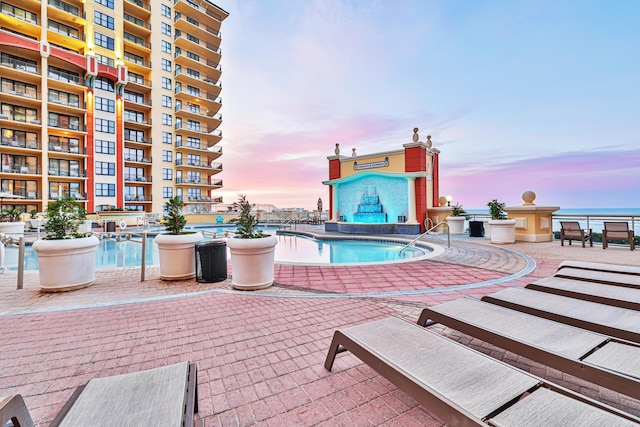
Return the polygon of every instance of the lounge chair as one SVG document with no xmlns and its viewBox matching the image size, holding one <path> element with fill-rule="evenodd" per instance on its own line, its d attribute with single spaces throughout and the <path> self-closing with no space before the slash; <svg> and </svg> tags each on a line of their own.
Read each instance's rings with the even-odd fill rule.
<svg viewBox="0 0 640 427">
<path fill-rule="evenodd" d="M 483 297 L 481 301 L 484 301 L 537 316 L 629 341 L 640 343 L 640 311 L 607 305 L 523 288 L 511 287 Z"/>
<path fill-rule="evenodd" d="M 640 345 L 538 317 L 481 301 L 470 297 L 465 297 L 440 304 L 423 310 L 418 321 L 418 325 L 425 326 L 438 323 L 520 355 L 550 367 L 635 398 L 640 399 Z"/>
<path fill-rule="evenodd" d="M 504 426 L 538 425 L 542 426 L 583 425 L 631 425 L 640 422 L 640 418 L 617 410 L 526 373 L 503 362 L 491 358 L 421 327 L 397 318 L 392 317 L 344 329 L 335 332 L 324 366 L 331 371 L 337 352 L 349 351 L 412 397 L 439 418 L 450 425 L 461 426 L 499 425 Z"/>
<path fill-rule="evenodd" d="M 636 275 L 640 276 L 640 266 L 630 265 L 615 264 L 579 261 L 569 260 L 561 262 L 558 268 L 558 272 L 565 268 L 572 268 L 593 271 L 613 272 L 632 275 Z"/>
<path fill-rule="evenodd" d="M 607 271 L 602 271 L 588 270 L 577 268 L 566 267 L 559 270 L 555 273 L 553 277 L 563 278 L 576 280 L 593 282 L 621 286 L 640 288 L 640 275 L 631 274 Z"/>
<path fill-rule="evenodd" d="M 585 246 L 585 241 L 588 240 L 591 247 L 593 246 L 592 235 L 592 228 L 587 231 L 581 228 L 579 222 L 575 221 L 560 221 L 561 226 L 560 237 L 561 242 L 561 246 L 564 246 L 564 239 L 568 240 L 570 246 L 573 240 L 581 240 L 583 249 Z"/>
<path fill-rule="evenodd" d="M 545 292 L 598 303 L 635 310 L 640 310 L 640 288 L 624 286 L 620 286 L 608 283 L 601 283 L 553 277 L 541 279 L 527 285 L 526 288 L 538 291 Z"/>
<path fill-rule="evenodd" d="M 4 426 L 8 425 L 12 427 L 34 427 L 35 425 L 21 395 L 19 394 L 8 396 L 0 397 L 0 426 Z M 8 424 L 10 420 L 11 424 Z"/>
<path fill-rule="evenodd" d="M 177 364 L 115 376 L 93 379 L 83 386 L 79 386 L 50 425 L 54 427 L 64 427 L 93 426 L 110 427 L 133 426 L 176 427 L 192 427 L 194 412 L 198 412 L 197 399 L 196 364 L 183 362 Z M 16 419 L 20 427 L 33 424 L 21 396 L 15 395 L 7 399 L 10 406 L 0 406 L 0 420 Z"/>
<path fill-rule="evenodd" d="M 635 248 L 635 240 L 634 231 L 629 229 L 629 226 L 627 222 L 604 222 L 604 228 L 602 234 L 602 239 L 603 249 L 607 249 L 609 241 L 617 241 L 628 242 L 630 245 L 630 249 L 632 252 Z"/>
</svg>

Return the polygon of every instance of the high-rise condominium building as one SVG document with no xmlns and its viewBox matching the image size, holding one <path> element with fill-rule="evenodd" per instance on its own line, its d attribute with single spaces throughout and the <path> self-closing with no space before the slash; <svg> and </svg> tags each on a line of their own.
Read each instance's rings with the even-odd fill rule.
<svg viewBox="0 0 640 427">
<path fill-rule="evenodd" d="M 207 0 L 2 0 L 0 16 L 0 63 L 1 191 L 10 192 L 24 199 L 4 199 L 3 208 L 15 207 L 25 212 L 45 210 L 50 201 L 63 197 L 73 197 L 84 203 L 89 212 L 115 208 L 161 213 L 164 202 L 174 196 L 180 196 L 185 204 L 185 213 L 207 213 L 221 198 L 214 195 L 223 182 L 215 176 L 223 169 L 220 162 L 221 86 L 221 24 L 229 13 Z"/>
</svg>

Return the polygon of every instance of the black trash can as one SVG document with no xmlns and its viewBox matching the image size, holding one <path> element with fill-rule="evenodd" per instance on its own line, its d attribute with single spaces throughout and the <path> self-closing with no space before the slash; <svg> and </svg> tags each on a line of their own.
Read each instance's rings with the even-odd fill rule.
<svg viewBox="0 0 640 427">
<path fill-rule="evenodd" d="M 469 221 L 469 236 L 472 237 L 483 237 L 484 235 L 484 230 L 482 221 Z"/>
<path fill-rule="evenodd" d="M 227 267 L 226 244 L 224 241 L 210 241 L 212 242 L 199 243 L 195 245 L 196 271 L 196 282 L 209 283 L 222 281 L 227 279 Z"/>
</svg>

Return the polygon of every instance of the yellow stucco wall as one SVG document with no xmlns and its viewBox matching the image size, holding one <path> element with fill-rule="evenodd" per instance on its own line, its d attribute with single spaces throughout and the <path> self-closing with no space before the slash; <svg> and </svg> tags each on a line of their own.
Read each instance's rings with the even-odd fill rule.
<svg viewBox="0 0 640 427">
<path fill-rule="evenodd" d="M 382 153 L 366 156 L 359 156 L 343 160 L 341 159 L 340 167 L 341 169 L 341 178 L 347 177 L 365 171 L 370 171 L 396 173 L 405 173 L 405 160 L 404 151 L 399 152 L 387 153 Z M 389 161 L 389 166 L 372 168 L 370 169 L 354 170 L 354 160 L 359 164 L 363 164 L 379 162 L 383 162 L 387 156 Z"/>
</svg>

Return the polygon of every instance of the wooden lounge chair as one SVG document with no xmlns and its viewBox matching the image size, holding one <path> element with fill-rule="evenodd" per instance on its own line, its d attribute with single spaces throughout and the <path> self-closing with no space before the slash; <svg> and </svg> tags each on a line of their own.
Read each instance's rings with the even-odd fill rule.
<svg viewBox="0 0 640 427">
<path fill-rule="evenodd" d="M 604 228 L 602 234 L 602 239 L 603 249 L 607 249 L 609 241 L 618 241 L 629 242 L 631 251 L 635 250 L 635 240 L 634 231 L 629 229 L 629 226 L 627 222 L 604 222 Z"/>
<path fill-rule="evenodd" d="M 180 427 L 192 427 L 194 414 L 198 410 L 197 403 L 196 364 L 183 362 L 177 364 L 115 376 L 93 379 L 76 390 L 52 422 L 51 426 L 69 427 L 88 426 L 114 427 L 129 426 Z M 0 406 L 0 420 L 11 419 L 15 418 L 20 427 L 34 425 L 21 396 L 15 395 L 8 399 L 14 405 L 7 408 Z"/>
<path fill-rule="evenodd" d="M 629 341 L 640 343 L 640 315 L 639 311 L 551 294 L 523 288 L 511 287 L 483 297 L 481 300 L 512 309 L 559 322 Z"/>
<path fill-rule="evenodd" d="M 21 395 L 19 394 L 4 397 L 0 397 L 0 426 L 4 426 L 8 425 L 14 427 L 35 427 L 34 423 Z M 12 424 L 8 424 L 10 420 Z"/>
<path fill-rule="evenodd" d="M 587 231 L 581 228 L 579 222 L 575 221 L 560 221 L 561 226 L 560 237 L 561 242 L 561 246 L 564 246 L 564 240 L 568 240 L 570 246 L 573 240 L 581 240 L 583 249 L 585 246 L 585 241 L 588 240 L 591 247 L 593 246 L 592 235 L 592 231 L 590 228 L 587 233 Z"/>
<path fill-rule="evenodd" d="M 439 323 L 484 341 L 574 376 L 640 400 L 640 344 L 615 339 L 607 336 L 509 309 L 472 298 L 466 297 L 440 304 L 423 310 L 418 321 L 419 325 L 424 326 Z"/>
<path fill-rule="evenodd" d="M 558 272 L 565 268 L 572 268 L 593 271 L 615 272 L 623 274 L 636 275 L 640 276 L 640 266 L 617 264 L 603 263 L 580 261 L 569 260 L 561 262 L 558 268 Z"/>
<path fill-rule="evenodd" d="M 337 352 L 349 351 L 419 402 L 440 419 L 453 426 L 484 426 L 488 425 L 510 426 L 533 425 L 547 426 L 584 425 L 588 423 L 592 425 L 635 425 L 640 419 L 553 384 L 438 335 L 417 325 L 392 317 L 340 330 L 335 332 L 324 366 L 331 371 Z"/>
<path fill-rule="evenodd" d="M 555 273 L 553 277 L 569 279 L 581 281 L 586 281 L 613 285 L 640 288 L 640 275 L 628 274 L 615 272 L 605 271 L 586 270 L 584 269 L 567 267 L 559 270 Z"/>
<path fill-rule="evenodd" d="M 527 285 L 526 288 L 538 291 L 546 292 L 578 299 L 635 310 L 640 310 L 640 289 L 632 287 L 618 286 L 612 284 L 600 283 L 553 277 L 541 279 Z"/>
</svg>

